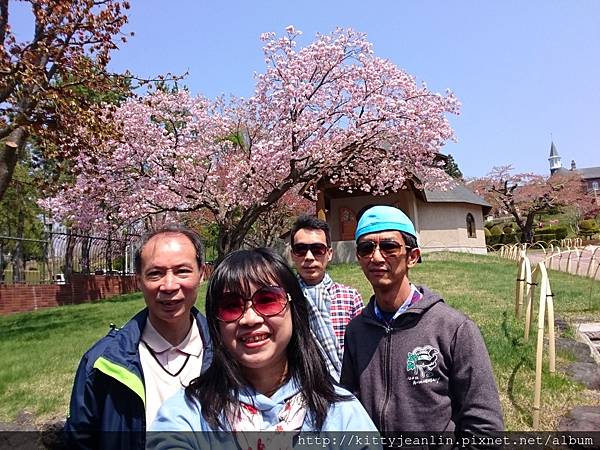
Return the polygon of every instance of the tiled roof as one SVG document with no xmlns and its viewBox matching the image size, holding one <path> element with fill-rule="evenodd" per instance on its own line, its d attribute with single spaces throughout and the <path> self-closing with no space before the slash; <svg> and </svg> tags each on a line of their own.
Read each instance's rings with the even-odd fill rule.
<svg viewBox="0 0 600 450">
<path fill-rule="evenodd" d="M 491 205 L 482 198 L 470 190 L 469 188 L 462 184 L 459 183 L 451 189 L 444 191 L 438 191 L 424 190 L 423 193 L 427 202 L 432 203 L 438 202 L 457 203 L 467 203 L 485 206 L 486 207 L 491 207 Z"/>
<path fill-rule="evenodd" d="M 579 168 L 575 169 L 581 176 L 584 180 L 589 179 L 596 178 L 600 178 L 600 167 L 591 167 L 589 168 Z M 571 172 L 571 170 L 563 168 L 557 169 L 557 173 L 562 174 L 567 174 Z"/>
<path fill-rule="evenodd" d="M 581 174 L 582 178 L 587 179 L 596 178 L 600 178 L 600 167 L 591 167 L 587 168 L 581 168 L 576 170 Z"/>
</svg>

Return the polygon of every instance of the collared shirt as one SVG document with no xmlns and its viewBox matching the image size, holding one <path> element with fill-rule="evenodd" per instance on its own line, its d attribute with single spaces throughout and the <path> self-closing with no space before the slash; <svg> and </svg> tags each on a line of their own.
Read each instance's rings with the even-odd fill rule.
<svg viewBox="0 0 600 450">
<path fill-rule="evenodd" d="M 381 310 L 378 306 L 376 301 L 374 307 L 375 314 L 379 320 L 387 324 L 391 323 L 394 320 L 401 314 L 423 298 L 423 296 L 416 287 L 416 286 L 410 283 L 411 290 L 407 298 L 404 302 L 393 315 L 390 313 Z"/>
<path fill-rule="evenodd" d="M 193 322 L 188 333 L 181 343 L 175 346 L 170 343 L 155 329 L 150 320 L 147 320 L 139 346 L 140 356 L 144 377 L 146 396 L 146 422 L 148 426 L 152 421 L 158 409 L 165 400 L 179 390 L 187 386 L 194 379 L 200 375 L 202 364 L 203 345 L 197 325 Z"/>
<path fill-rule="evenodd" d="M 325 357 L 330 372 L 337 381 L 341 370 L 341 363 L 343 354 L 345 329 L 350 320 L 359 314 L 364 307 L 360 294 L 355 289 L 334 282 L 329 275 L 325 274 L 323 280 L 315 286 L 307 285 L 299 276 L 299 281 L 303 291 L 309 302 L 309 320 L 311 329 L 316 339 L 317 345 L 321 350 Z"/>
</svg>

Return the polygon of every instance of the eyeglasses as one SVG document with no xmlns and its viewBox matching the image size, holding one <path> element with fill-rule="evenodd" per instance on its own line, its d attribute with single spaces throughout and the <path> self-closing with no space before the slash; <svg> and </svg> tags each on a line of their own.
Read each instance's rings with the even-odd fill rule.
<svg viewBox="0 0 600 450">
<path fill-rule="evenodd" d="M 398 256 L 403 246 L 406 248 L 408 252 L 411 250 L 411 247 L 403 245 L 395 241 L 389 240 L 378 241 L 378 242 L 367 240 L 358 243 L 356 249 L 357 253 L 359 257 L 364 258 L 371 257 L 375 251 L 376 248 L 378 247 L 383 256 L 388 257 L 393 257 Z"/>
<path fill-rule="evenodd" d="M 328 248 L 325 244 L 319 243 L 303 244 L 305 243 L 300 243 L 292 245 L 292 253 L 296 256 L 300 257 L 304 257 L 310 249 L 313 256 L 324 256 L 327 252 Z"/>
<path fill-rule="evenodd" d="M 216 313 L 218 320 L 228 323 L 237 321 L 244 315 L 247 309 L 247 302 L 250 301 L 251 305 L 255 312 L 264 317 L 274 316 L 282 312 L 286 307 L 291 298 L 284 288 L 273 286 L 268 286 L 260 289 L 255 292 L 250 299 L 244 298 L 241 294 L 233 292 L 226 292 L 222 294 Z"/>
</svg>

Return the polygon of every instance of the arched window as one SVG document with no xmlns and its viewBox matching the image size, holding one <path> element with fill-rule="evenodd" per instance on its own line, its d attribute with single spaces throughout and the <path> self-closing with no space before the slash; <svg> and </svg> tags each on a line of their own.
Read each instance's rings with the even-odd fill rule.
<svg viewBox="0 0 600 450">
<path fill-rule="evenodd" d="M 468 237 L 471 238 L 476 238 L 476 230 L 475 221 L 473 215 L 469 212 L 466 217 L 466 221 Z"/>
</svg>

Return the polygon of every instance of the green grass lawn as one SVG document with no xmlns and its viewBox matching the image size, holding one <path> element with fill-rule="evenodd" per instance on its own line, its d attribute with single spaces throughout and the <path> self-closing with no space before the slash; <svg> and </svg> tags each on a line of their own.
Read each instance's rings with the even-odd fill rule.
<svg viewBox="0 0 600 450">
<path fill-rule="evenodd" d="M 142 294 L 132 294 L 107 301 L 0 317 L 0 421 L 11 421 L 23 409 L 35 414 L 39 422 L 60 418 L 66 415 L 74 373 L 81 356 L 90 345 L 107 332 L 111 322 L 120 327 L 143 306 Z M 527 345 L 523 341 L 523 323 L 514 319 L 514 290 L 517 267 L 515 262 L 494 257 L 451 253 L 425 254 L 424 262 L 411 272 L 411 279 L 441 293 L 449 304 L 466 313 L 480 326 L 490 353 L 500 391 L 507 428 L 513 430 L 530 430 L 535 363 L 535 334 Z M 550 272 L 557 316 L 568 321 L 589 320 L 600 321 L 600 283 L 558 272 Z M 559 417 L 574 405 L 600 404 L 599 395 L 567 379 L 559 370 L 570 360 L 570 355 L 558 354 L 559 374 L 544 374 L 542 400 L 542 429 L 554 429 Z M 330 266 L 330 273 L 335 280 L 356 287 L 367 301 L 371 294 L 370 286 L 356 264 Z M 205 283 L 199 295 L 198 308 L 204 310 Z"/>
</svg>

